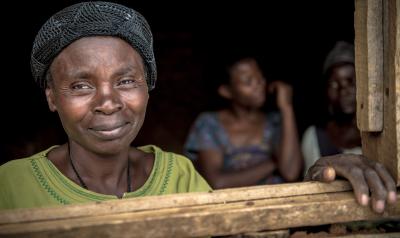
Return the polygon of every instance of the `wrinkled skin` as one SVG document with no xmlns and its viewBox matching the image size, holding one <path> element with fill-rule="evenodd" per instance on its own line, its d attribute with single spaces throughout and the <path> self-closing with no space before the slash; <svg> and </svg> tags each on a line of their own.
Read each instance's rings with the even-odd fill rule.
<svg viewBox="0 0 400 238">
<path fill-rule="evenodd" d="M 64 129 L 68 136 L 69 143 L 56 148 L 50 151 L 48 158 L 62 173 L 75 182 L 83 186 L 71 166 L 70 160 L 74 162 L 76 169 L 80 174 L 86 186 L 91 190 L 99 193 L 113 195 L 120 197 L 127 191 L 128 182 L 127 178 L 130 179 L 132 191 L 143 185 L 149 176 L 154 158 L 153 154 L 146 154 L 130 146 L 140 129 L 144 121 L 149 96 L 143 61 L 139 53 L 126 42 L 119 38 L 94 36 L 96 37 L 85 37 L 74 42 L 64 49 L 55 59 L 50 68 L 52 78 L 46 90 L 46 95 L 50 110 L 58 113 Z M 128 176 L 128 159 L 130 163 L 130 169 L 132 176 Z"/>
<path fill-rule="evenodd" d="M 394 204 L 396 201 L 396 186 L 393 179 L 383 165 L 377 162 L 368 159 L 361 155 L 343 154 L 323 157 L 316 162 L 308 171 L 305 180 L 313 180 L 325 182 L 332 182 L 337 176 L 341 176 L 349 180 L 352 185 L 358 203 L 364 206 L 368 205 L 371 202 L 372 207 L 375 212 L 380 213 L 384 211 L 386 204 Z"/>
</svg>

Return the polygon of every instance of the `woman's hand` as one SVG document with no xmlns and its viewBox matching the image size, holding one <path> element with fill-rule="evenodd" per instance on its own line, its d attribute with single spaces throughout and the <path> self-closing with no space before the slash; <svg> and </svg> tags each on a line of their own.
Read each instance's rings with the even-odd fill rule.
<svg viewBox="0 0 400 238">
<path fill-rule="evenodd" d="M 308 170 L 305 180 L 313 180 L 325 182 L 330 182 L 334 180 L 337 174 L 349 180 L 353 187 L 356 198 L 359 204 L 366 206 L 369 202 L 369 195 L 371 192 L 373 210 L 378 213 L 382 213 L 385 208 L 385 203 L 394 204 L 396 201 L 396 186 L 393 179 L 383 165 L 377 162 L 368 159 L 361 155 L 345 154 L 338 154 L 338 155 L 322 157 Z"/>
<path fill-rule="evenodd" d="M 292 87 L 289 85 L 281 81 L 277 81 L 270 83 L 268 89 L 270 93 L 276 92 L 277 97 L 276 99 L 278 108 L 281 110 L 285 109 L 292 106 Z"/>
</svg>

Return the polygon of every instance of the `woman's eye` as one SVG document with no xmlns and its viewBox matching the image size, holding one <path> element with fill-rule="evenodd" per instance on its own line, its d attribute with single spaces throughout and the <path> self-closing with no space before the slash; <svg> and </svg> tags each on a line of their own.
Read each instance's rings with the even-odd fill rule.
<svg viewBox="0 0 400 238">
<path fill-rule="evenodd" d="M 253 82 L 257 81 L 257 78 L 253 77 L 248 77 L 245 81 L 246 85 L 250 86 L 250 84 L 251 86 Z"/>
<path fill-rule="evenodd" d="M 338 89 L 339 88 L 339 84 L 336 82 L 329 82 L 328 87 L 331 89 Z"/>
<path fill-rule="evenodd" d="M 135 82 L 135 80 L 131 79 L 126 79 L 118 81 L 117 86 L 126 86 L 133 85 Z"/>
<path fill-rule="evenodd" d="M 245 85 L 250 85 L 252 80 L 252 78 L 250 77 L 242 77 L 240 80 L 241 83 Z"/>
<path fill-rule="evenodd" d="M 91 87 L 89 85 L 81 83 L 77 83 L 79 84 L 74 84 L 70 87 L 74 90 L 82 90 L 91 89 Z"/>
</svg>

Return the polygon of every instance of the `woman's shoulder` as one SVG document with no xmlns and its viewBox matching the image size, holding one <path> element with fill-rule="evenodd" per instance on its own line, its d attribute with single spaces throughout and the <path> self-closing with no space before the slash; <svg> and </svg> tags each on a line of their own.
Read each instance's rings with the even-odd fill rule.
<svg viewBox="0 0 400 238">
<path fill-rule="evenodd" d="M 16 174 L 18 174 L 31 167 L 31 161 L 32 159 L 36 159 L 37 158 L 33 156 L 31 157 L 23 158 L 19 159 L 15 159 L 7 162 L 4 164 L 0 166 L 0 177 L 5 176 Z"/>
<path fill-rule="evenodd" d="M 203 123 L 214 123 L 218 122 L 218 112 L 216 111 L 205 111 L 207 112 L 203 112 L 198 115 L 195 121 L 196 124 Z"/>
<path fill-rule="evenodd" d="M 204 133 L 204 132 L 211 133 L 215 131 L 219 131 L 221 127 L 221 124 L 219 119 L 218 112 L 214 111 L 210 111 L 206 112 L 203 112 L 198 115 L 193 125 L 191 130 L 191 134 Z"/>
<path fill-rule="evenodd" d="M 310 125 L 310 126 L 306 128 L 303 134 L 303 138 L 315 137 L 316 136 L 316 132 L 317 128 L 316 130 L 317 127 L 314 125 Z"/>
<path fill-rule="evenodd" d="M 187 166 L 191 167 L 192 166 L 192 162 L 186 157 L 180 154 L 173 152 L 166 151 L 155 145 L 144 145 L 146 146 L 141 146 L 137 148 L 142 151 L 148 153 L 153 153 L 155 157 L 156 160 L 162 160 L 163 164 L 172 163 L 182 166 L 186 167 Z"/>
<path fill-rule="evenodd" d="M 15 184 L 15 181 L 27 181 L 33 179 L 35 174 L 37 174 L 42 167 L 46 158 L 47 154 L 54 146 L 28 157 L 19 159 L 12 160 L 0 166 L 0 186 L 5 186 L 8 184 Z"/>
<path fill-rule="evenodd" d="M 53 146 L 43 151 L 37 153 L 28 157 L 17 159 L 11 160 L 0 166 L 0 175 L 3 175 L 4 173 L 11 174 L 17 174 L 20 172 L 31 168 L 33 163 L 41 159 L 46 158 L 47 154 L 51 149 L 55 147 L 56 146 Z"/>
<path fill-rule="evenodd" d="M 158 147 L 154 145 L 149 145 L 140 147 L 137 148 L 146 152 L 154 153 L 155 158 L 154 165 L 154 170 L 158 171 L 159 173 L 164 175 L 168 177 L 173 174 L 185 177 L 186 176 L 191 176 L 197 172 L 191 160 L 185 156 L 174 152 L 165 151 Z"/>
<path fill-rule="evenodd" d="M 155 157 L 155 161 L 153 170 L 154 179 L 160 182 L 161 186 L 159 194 L 165 194 L 181 192 L 203 191 L 207 191 L 210 189 L 208 185 L 200 175 L 198 174 L 191 161 L 186 157 L 177 153 L 165 151 L 157 146 L 153 145 L 149 145 L 138 147 L 142 151 L 150 153 L 154 153 Z"/>
</svg>

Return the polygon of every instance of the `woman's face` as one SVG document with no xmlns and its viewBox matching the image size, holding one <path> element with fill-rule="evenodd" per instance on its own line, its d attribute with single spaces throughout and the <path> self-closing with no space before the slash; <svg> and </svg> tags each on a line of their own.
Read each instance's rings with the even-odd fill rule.
<svg viewBox="0 0 400 238">
<path fill-rule="evenodd" d="M 355 70 L 353 65 L 349 64 L 344 64 L 346 65 L 337 66 L 332 69 L 331 74 L 328 80 L 328 96 L 329 102 L 335 113 L 336 112 L 348 114 L 352 114 L 356 112 L 356 91 Z"/>
<path fill-rule="evenodd" d="M 259 108 L 264 104 L 266 96 L 266 82 L 258 65 L 254 60 L 248 60 L 244 61 L 241 61 L 233 66 L 230 72 L 231 77 L 230 84 L 231 92 L 232 96 L 231 100 L 244 106 Z"/>
<path fill-rule="evenodd" d="M 46 94 L 50 109 L 58 112 L 61 122 L 70 140 L 95 153 L 108 154 L 114 154 L 127 149 L 138 133 L 144 121 L 147 103 L 149 98 L 143 62 L 141 56 L 127 43 L 119 38 L 111 37 L 85 37 L 74 42 L 63 50 L 55 59 L 51 66 L 52 81 L 46 90 Z"/>
</svg>

